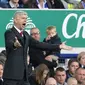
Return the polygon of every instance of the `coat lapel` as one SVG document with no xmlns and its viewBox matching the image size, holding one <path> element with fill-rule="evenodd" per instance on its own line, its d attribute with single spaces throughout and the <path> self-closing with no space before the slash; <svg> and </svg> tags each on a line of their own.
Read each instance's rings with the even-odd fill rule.
<svg viewBox="0 0 85 85">
<path fill-rule="evenodd" d="M 24 39 L 24 41 L 25 47 L 29 47 L 27 46 L 28 44 L 28 36 L 27 36 L 25 31 L 23 31 Z"/>
<path fill-rule="evenodd" d="M 15 28 L 13 27 L 11 30 L 13 31 L 15 35 L 18 39 L 23 46 L 24 44 L 24 39 L 23 38 Z"/>
</svg>

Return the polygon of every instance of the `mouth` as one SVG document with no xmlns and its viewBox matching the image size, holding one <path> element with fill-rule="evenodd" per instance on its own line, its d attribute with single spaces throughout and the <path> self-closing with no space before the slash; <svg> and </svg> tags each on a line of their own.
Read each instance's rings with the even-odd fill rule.
<svg viewBox="0 0 85 85">
<path fill-rule="evenodd" d="M 26 23 L 23 23 L 23 26 L 26 26 Z"/>
</svg>

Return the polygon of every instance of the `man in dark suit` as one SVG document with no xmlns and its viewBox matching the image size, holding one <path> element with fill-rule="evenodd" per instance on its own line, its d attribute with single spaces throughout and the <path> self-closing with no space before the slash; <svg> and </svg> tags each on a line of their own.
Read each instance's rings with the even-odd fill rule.
<svg viewBox="0 0 85 85">
<path fill-rule="evenodd" d="M 39 49 L 35 48 L 33 48 L 33 47 L 29 49 L 30 61 L 34 67 L 34 68 L 43 63 L 47 65 L 50 71 L 50 76 L 53 76 L 54 74 L 54 67 L 58 66 L 57 65 L 57 63 L 52 61 L 52 58 L 50 56 L 46 56 L 44 53 L 44 49 L 43 51 Z M 30 31 L 31 36 L 36 40 L 40 41 L 40 32 L 38 28 L 32 28 Z M 48 59 L 50 60 L 47 60 Z"/>
<path fill-rule="evenodd" d="M 61 50 L 62 48 L 69 49 L 69 46 L 64 45 L 66 44 L 56 45 L 52 45 L 44 43 L 39 43 L 41 42 L 34 40 L 31 36 L 30 38 L 29 34 L 25 31 L 24 30 L 26 23 L 27 17 L 27 13 L 23 11 L 17 11 L 14 15 L 13 19 L 14 23 L 14 24 L 13 28 L 10 29 L 5 32 L 5 43 L 7 55 L 7 59 L 5 63 L 4 71 L 3 73 L 4 85 L 25 85 L 25 83 L 23 83 L 28 81 L 28 74 L 27 76 L 28 72 L 27 59 L 28 52 L 27 52 L 29 48 L 30 48 L 32 47 L 41 49 L 56 50 L 60 48 Z M 28 83 L 27 83 L 28 85 L 30 84 Z M 22 33 L 23 31 L 23 35 Z"/>
</svg>

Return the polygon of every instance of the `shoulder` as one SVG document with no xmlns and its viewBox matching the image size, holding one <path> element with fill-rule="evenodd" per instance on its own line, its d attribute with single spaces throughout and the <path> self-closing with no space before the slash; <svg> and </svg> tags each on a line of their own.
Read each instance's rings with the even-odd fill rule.
<svg viewBox="0 0 85 85">
<path fill-rule="evenodd" d="M 24 34 L 28 36 L 29 36 L 29 33 L 25 31 L 23 31 Z"/>
<path fill-rule="evenodd" d="M 4 32 L 7 33 L 12 32 L 12 30 L 10 29 L 8 29 Z"/>
<path fill-rule="evenodd" d="M 5 36 L 10 35 L 14 34 L 12 33 L 14 32 L 10 29 L 9 29 L 7 30 L 6 30 L 4 34 Z"/>
</svg>

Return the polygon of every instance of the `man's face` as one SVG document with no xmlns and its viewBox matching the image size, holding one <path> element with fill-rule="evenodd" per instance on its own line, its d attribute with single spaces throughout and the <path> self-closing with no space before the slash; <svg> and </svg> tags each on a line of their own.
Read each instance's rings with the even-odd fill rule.
<svg viewBox="0 0 85 85">
<path fill-rule="evenodd" d="M 61 84 L 64 84 L 66 77 L 66 72 L 64 71 L 57 71 L 55 77 L 56 81 Z"/>
<path fill-rule="evenodd" d="M 24 15 L 17 15 L 14 20 L 15 25 L 18 29 L 23 30 L 25 28 L 27 19 L 27 15 L 23 14 Z"/>
<path fill-rule="evenodd" d="M 0 63 L 0 78 L 2 78 L 3 72 L 3 67 Z"/>
<path fill-rule="evenodd" d="M 81 69 L 78 69 L 75 75 L 76 78 L 79 83 L 83 83 L 82 82 L 85 78 L 85 69 L 79 68 Z"/>
<path fill-rule="evenodd" d="M 31 35 L 34 39 L 39 41 L 40 39 L 40 34 L 39 29 L 32 29 L 31 31 Z"/>
<path fill-rule="evenodd" d="M 69 70 L 73 75 L 78 67 L 79 69 L 79 63 L 77 62 L 72 62 L 70 66 L 69 65 Z"/>
</svg>

